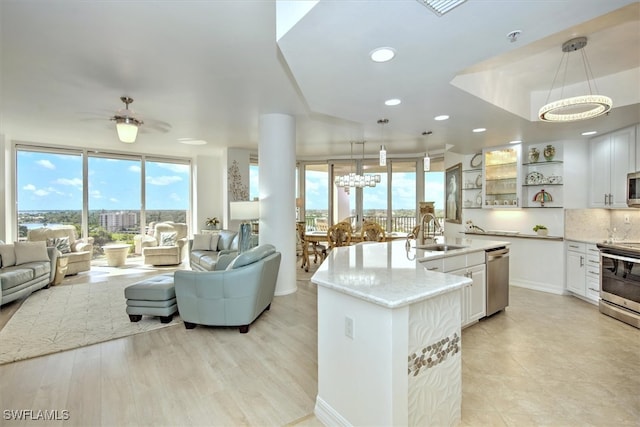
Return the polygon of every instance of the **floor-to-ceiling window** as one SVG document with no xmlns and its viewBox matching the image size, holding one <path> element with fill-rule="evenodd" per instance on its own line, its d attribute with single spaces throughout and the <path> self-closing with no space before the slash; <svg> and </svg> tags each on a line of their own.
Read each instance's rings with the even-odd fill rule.
<svg viewBox="0 0 640 427">
<path fill-rule="evenodd" d="M 409 232 L 414 228 L 416 215 L 416 193 L 417 189 L 416 172 L 416 160 L 407 161 L 401 160 L 390 160 L 392 173 L 391 182 L 392 189 L 391 194 L 391 203 L 390 207 L 391 223 L 388 231 Z"/>
<path fill-rule="evenodd" d="M 76 227 L 78 237 L 92 237 L 94 241 L 94 256 L 102 253 L 101 248 L 105 243 L 124 242 L 132 244 L 135 235 L 148 230 L 144 227 L 152 222 L 167 221 L 190 223 L 191 198 L 190 194 L 191 170 L 189 161 L 185 159 L 166 159 L 133 154 L 95 153 L 87 150 L 46 148 L 19 144 L 16 148 L 16 192 L 19 239 L 26 239 L 29 228 L 70 224 Z"/>
<path fill-rule="evenodd" d="M 328 223 L 329 213 L 329 166 L 326 162 L 321 164 L 306 164 L 304 177 L 305 181 L 304 186 L 304 204 L 305 222 L 308 229 L 313 230 L 321 228 L 325 228 Z"/>
</svg>

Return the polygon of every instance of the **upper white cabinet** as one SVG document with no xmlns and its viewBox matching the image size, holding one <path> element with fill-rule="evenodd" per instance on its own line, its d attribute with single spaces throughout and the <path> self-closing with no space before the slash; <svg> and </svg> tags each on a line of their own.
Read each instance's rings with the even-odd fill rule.
<svg viewBox="0 0 640 427">
<path fill-rule="evenodd" d="M 626 174 L 636 170 L 636 127 L 634 126 L 595 138 L 590 141 L 590 169 L 589 201 L 590 207 L 599 208 L 626 208 Z"/>
<path fill-rule="evenodd" d="M 520 145 L 512 145 L 499 148 L 487 149 L 483 150 L 484 183 L 482 200 L 484 203 L 483 208 L 519 208 L 521 205 L 520 196 L 521 180 L 520 171 Z"/>
</svg>

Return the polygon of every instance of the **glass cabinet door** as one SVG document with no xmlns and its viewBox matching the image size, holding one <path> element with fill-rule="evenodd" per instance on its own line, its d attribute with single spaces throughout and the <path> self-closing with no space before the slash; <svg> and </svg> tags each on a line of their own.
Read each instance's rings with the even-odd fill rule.
<svg viewBox="0 0 640 427">
<path fill-rule="evenodd" d="M 509 146 L 487 149 L 483 150 L 483 157 L 484 177 L 485 183 L 483 187 L 483 208 L 520 208 L 520 178 L 519 174 L 520 168 L 520 145 Z"/>
</svg>

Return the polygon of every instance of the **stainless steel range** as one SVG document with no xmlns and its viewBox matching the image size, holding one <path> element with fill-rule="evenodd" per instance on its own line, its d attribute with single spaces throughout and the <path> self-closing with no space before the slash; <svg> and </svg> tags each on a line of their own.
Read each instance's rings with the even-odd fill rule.
<svg viewBox="0 0 640 427">
<path fill-rule="evenodd" d="M 596 245 L 600 250 L 600 297 L 599 308 L 601 312 L 640 329 L 640 243 L 602 243 Z"/>
</svg>

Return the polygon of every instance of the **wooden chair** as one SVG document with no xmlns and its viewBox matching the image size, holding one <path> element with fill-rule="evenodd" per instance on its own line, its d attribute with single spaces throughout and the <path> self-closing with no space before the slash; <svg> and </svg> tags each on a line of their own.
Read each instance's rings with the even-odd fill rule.
<svg viewBox="0 0 640 427">
<path fill-rule="evenodd" d="M 351 241 L 351 225 L 346 222 L 340 222 L 335 224 L 328 229 L 327 236 L 329 244 L 329 249 L 333 249 L 335 247 L 346 246 L 350 245 Z"/>
<path fill-rule="evenodd" d="M 361 231 L 361 235 L 362 241 L 373 241 L 380 242 L 385 241 L 385 231 L 383 227 L 378 223 L 369 221 L 365 221 Z"/>
<path fill-rule="evenodd" d="M 302 258 L 301 268 L 304 268 L 307 273 L 309 269 L 310 259 L 310 252 L 313 251 L 314 255 L 314 263 L 317 263 L 319 254 L 322 262 L 327 255 L 327 249 L 325 245 L 310 242 L 306 240 L 305 233 L 305 222 L 296 223 L 297 237 L 297 246 L 296 251 L 298 256 Z"/>
</svg>

